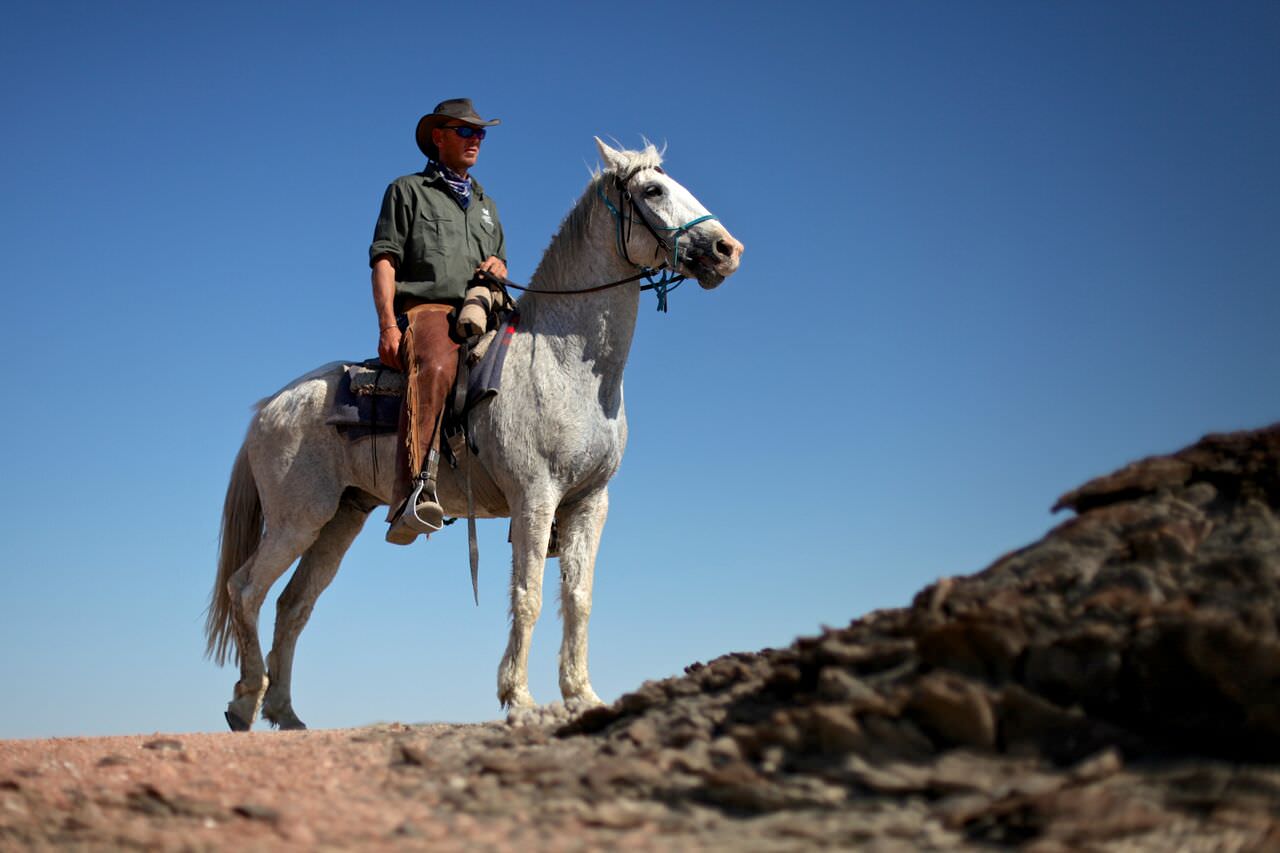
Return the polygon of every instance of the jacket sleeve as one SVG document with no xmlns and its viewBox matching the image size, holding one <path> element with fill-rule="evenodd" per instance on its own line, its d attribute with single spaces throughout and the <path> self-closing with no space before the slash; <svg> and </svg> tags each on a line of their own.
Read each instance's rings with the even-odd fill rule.
<svg viewBox="0 0 1280 853">
<path fill-rule="evenodd" d="M 412 213 L 404 192 L 398 183 L 391 183 L 385 192 L 369 252 L 369 262 L 372 267 L 374 259 L 383 254 L 391 255 L 399 266 L 402 262 L 405 243 L 408 239 Z"/>
<path fill-rule="evenodd" d="M 493 254 L 505 263 L 507 262 L 505 246 L 505 235 L 500 216 L 498 212 L 496 203 L 491 201 L 492 208 L 496 225 L 496 247 Z"/>
</svg>

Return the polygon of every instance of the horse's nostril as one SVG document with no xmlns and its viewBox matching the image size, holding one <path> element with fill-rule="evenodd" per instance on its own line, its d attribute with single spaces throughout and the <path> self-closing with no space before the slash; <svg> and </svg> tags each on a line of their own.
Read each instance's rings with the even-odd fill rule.
<svg viewBox="0 0 1280 853">
<path fill-rule="evenodd" d="M 731 257 L 733 253 L 733 248 L 731 244 L 725 240 L 722 239 L 715 242 L 715 249 L 718 255 L 725 257 Z"/>
</svg>

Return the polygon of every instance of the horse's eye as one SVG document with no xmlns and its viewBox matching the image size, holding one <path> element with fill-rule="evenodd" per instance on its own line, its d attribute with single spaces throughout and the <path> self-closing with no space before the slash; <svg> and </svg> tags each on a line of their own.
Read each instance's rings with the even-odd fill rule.
<svg viewBox="0 0 1280 853">
<path fill-rule="evenodd" d="M 654 199 L 662 196 L 664 191 L 660 185 L 654 184 L 645 188 L 643 195 L 648 199 Z"/>
</svg>

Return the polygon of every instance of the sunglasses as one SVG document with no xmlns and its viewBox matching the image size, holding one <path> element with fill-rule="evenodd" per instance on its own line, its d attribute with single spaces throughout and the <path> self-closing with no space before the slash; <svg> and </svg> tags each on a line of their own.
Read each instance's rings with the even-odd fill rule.
<svg viewBox="0 0 1280 853">
<path fill-rule="evenodd" d="M 475 128 L 468 126 L 443 126 L 443 130 L 455 132 L 458 136 L 464 139 L 476 138 L 482 140 L 486 137 L 486 130 L 482 128 Z"/>
</svg>

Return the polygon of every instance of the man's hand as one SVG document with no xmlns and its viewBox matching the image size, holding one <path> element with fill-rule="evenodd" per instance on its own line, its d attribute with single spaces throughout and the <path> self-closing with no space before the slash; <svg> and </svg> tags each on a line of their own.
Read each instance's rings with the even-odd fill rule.
<svg viewBox="0 0 1280 853">
<path fill-rule="evenodd" d="M 483 261 L 477 268 L 477 272 L 482 271 L 489 273 L 497 277 L 506 278 L 507 274 L 507 268 L 505 262 L 496 256 L 490 256 Z"/>
<path fill-rule="evenodd" d="M 379 357 L 383 364 L 398 371 L 403 369 L 399 355 L 402 338 L 402 334 L 398 326 L 392 325 L 380 331 L 378 350 Z"/>
</svg>

